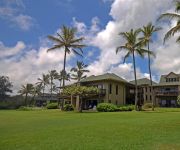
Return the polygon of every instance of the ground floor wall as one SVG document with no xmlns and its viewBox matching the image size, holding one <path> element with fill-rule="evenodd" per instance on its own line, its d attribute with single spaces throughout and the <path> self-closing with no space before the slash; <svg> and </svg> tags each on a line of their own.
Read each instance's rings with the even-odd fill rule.
<svg viewBox="0 0 180 150">
<path fill-rule="evenodd" d="M 177 96 L 166 96 L 162 97 L 156 97 L 156 105 L 162 107 L 177 107 L 178 106 L 177 101 Z"/>
</svg>

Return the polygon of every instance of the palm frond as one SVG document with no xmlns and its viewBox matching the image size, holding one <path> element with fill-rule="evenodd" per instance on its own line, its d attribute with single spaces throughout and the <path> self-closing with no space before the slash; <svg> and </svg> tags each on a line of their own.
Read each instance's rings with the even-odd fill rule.
<svg viewBox="0 0 180 150">
<path fill-rule="evenodd" d="M 126 60 L 130 55 L 131 53 L 130 52 L 126 52 L 128 53 L 124 56 L 123 62 L 124 64 Z"/>
<path fill-rule="evenodd" d="M 164 39 L 164 44 L 165 42 L 165 41 L 175 34 L 176 33 L 180 31 L 180 24 L 172 28 L 166 33 Z"/>
<path fill-rule="evenodd" d="M 158 21 L 162 20 L 163 19 L 171 19 L 169 20 L 175 19 L 179 20 L 180 19 L 180 15 L 175 13 L 165 13 L 161 15 L 160 16 L 157 20 Z"/>
</svg>

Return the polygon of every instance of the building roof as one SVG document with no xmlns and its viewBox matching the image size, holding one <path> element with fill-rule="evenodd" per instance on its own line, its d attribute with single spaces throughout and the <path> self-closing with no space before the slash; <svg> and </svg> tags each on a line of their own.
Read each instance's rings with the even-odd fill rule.
<svg viewBox="0 0 180 150">
<path fill-rule="evenodd" d="M 179 81 L 173 82 L 166 82 L 166 77 L 167 79 L 170 75 L 174 75 L 175 77 L 179 77 L 180 79 L 180 74 L 177 74 L 173 72 L 169 72 L 171 73 L 165 75 L 161 75 L 160 81 L 158 85 L 155 86 L 171 86 L 180 85 L 180 82 Z"/>
<path fill-rule="evenodd" d="M 138 86 L 141 85 L 139 86 L 144 85 L 151 85 L 151 81 L 149 79 L 145 78 L 140 78 L 142 79 L 137 79 L 137 84 Z M 135 80 L 129 82 L 132 84 L 135 84 Z M 152 81 L 152 84 L 154 85 L 158 84 L 156 82 Z"/>
<path fill-rule="evenodd" d="M 93 75 L 81 80 L 80 82 L 90 82 L 95 81 L 108 80 L 112 80 L 125 83 L 128 83 L 126 80 L 120 77 L 113 73 L 106 73 L 102 75 L 96 75 L 98 76 Z"/>
</svg>

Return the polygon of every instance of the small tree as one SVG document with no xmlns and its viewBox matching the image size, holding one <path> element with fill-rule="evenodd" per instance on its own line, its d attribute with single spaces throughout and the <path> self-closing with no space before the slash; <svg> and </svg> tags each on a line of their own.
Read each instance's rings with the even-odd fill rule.
<svg viewBox="0 0 180 150">
<path fill-rule="evenodd" d="M 13 87 L 12 83 L 9 81 L 9 77 L 5 76 L 0 76 L 0 98 L 4 98 L 8 96 L 7 92 L 8 93 L 12 93 L 11 87 L 12 88 Z"/>
<path fill-rule="evenodd" d="M 83 98 L 88 96 L 91 95 L 95 95 L 99 93 L 99 92 L 98 88 L 94 87 L 78 86 L 70 86 L 65 88 L 64 88 L 62 93 L 64 94 L 62 95 L 75 96 L 79 96 L 79 106 L 78 111 L 81 112 L 82 112 L 82 104 Z"/>
<path fill-rule="evenodd" d="M 25 95 L 25 106 L 27 106 L 27 102 L 28 94 L 31 94 L 33 89 L 33 84 L 31 84 L 27 83 L 26 85 L 22 85 L 21 89 L 17 92 L 21 94 L 21 95 Z"/>
</svg>

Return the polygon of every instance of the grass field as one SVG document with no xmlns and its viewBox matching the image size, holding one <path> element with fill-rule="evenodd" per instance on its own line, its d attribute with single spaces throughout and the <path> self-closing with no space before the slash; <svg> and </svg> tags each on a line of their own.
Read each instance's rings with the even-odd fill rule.
<svg viewBox="0 0 180 150">
<path fill-rule="evenodd" d="M 142 150 L 180 150 L 180 112 L 168 112 L 159 110 L 156 112 L 127 112 L 105 113 L 85 113 L 61 112 L 57 110 L 30 111 L 2 110 L 0 113 L 0 150 L 72 150 Z"/>
</svg>

